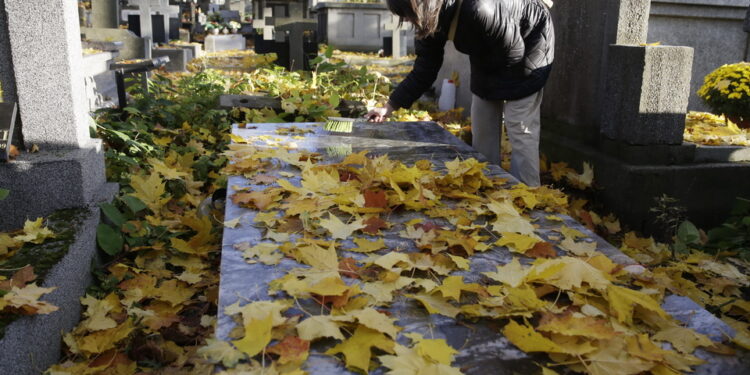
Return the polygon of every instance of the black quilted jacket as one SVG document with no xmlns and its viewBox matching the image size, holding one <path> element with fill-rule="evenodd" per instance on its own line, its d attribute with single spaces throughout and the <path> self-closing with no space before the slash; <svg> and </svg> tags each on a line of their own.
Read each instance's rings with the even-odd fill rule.
<svg viewBox="0 0 750 375">
<path fill-rule="evenodd" d="M 554 56 L 554 31 L 549 10 L 541 0 L 463 0 L 461 7 L 454 43 L 457 50 L 470 56 L 471 68 L 471 92 L 482 98 L 492 100 L 516 100 L 530 95 L 542 89 L 549 75 Z M 438 31 L 430 37 L 416 41 L 416 60 L 412 71 L 390 96 L 390 103 L 394 108 L 408 107 L 426 91 L 435 80 L 443 62 L 444 46 L 447 40 L 451 21 L 458 8 L 458 0 L 447 0 L 440 15 Z"/>
</svg>

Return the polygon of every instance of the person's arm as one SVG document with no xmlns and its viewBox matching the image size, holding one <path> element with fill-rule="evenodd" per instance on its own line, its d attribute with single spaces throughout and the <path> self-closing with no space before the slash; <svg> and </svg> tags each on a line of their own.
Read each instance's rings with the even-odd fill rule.
<svg viewBox="0 0 750 375">
<path fill-rule="evenodd" d="M 410 107 L 425 91 L 429 89 L 436 79 L 443 62 L 444 48 L 447 38 L 447 33 L 440 31 L 425 39 L 416 39 L 415 46 L 417 57 L 414 63 L 412 70 L 393 92 L 390 96 L 389 103 L 393 109 L 406 108 Z"/>
</svg>

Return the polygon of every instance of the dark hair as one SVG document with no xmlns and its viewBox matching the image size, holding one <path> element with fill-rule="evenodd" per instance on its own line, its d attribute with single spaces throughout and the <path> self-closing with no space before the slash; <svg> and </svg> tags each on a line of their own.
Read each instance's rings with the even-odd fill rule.
<svg viewBox="0 0 750 375">
<path fill-rule="evenodd" d="M 437 31 L 439 20 L 439 16 L 445 0 L 387 0 L 387 4 L 390 11 L 394 14 L 400 17 L 400 22 L 408 21 L 414 25 L 417 38 L 426 38 L 433 34 Z"/>
</svg>

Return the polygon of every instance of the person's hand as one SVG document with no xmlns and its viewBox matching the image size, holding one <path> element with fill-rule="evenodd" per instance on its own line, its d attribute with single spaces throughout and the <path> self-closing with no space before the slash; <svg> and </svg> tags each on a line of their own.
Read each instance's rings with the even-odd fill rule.
<svg viewBox="0 0 750 375">
<path fill-rule="evenodd" d="M 379 107 L 371 109 L 365 116 L 369 122 L 377 122 L 379 123 L 384 121 L 388 117 L 389 117 L 394 110 L 392 106 L 388 102 L 385 107 Z"/>
</svg>

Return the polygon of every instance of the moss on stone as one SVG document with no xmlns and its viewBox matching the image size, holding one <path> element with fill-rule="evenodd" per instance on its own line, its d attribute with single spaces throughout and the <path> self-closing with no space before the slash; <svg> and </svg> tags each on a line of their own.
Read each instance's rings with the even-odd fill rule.
<svg viewBox="0 0 750 375">
<path fill-rule="evenodd" d="M 37 277 L 36 283 L 41 284 L 51 269 L 67 254 L 75 240 L 80 227 L 89 212 L 87 208 L 76 208 L 55 211 L 47 219 L 47 227 L 55 233 L 55 237 L 41 244 L 27 243 L 12 256 L 4 261 L 0 262 L 0 275 L 10 278 L 17 270 L 31 264 Z M 4 336 L 5 328 L 19 316 L 0 314 L 0 340 Z"/>
</svg>

